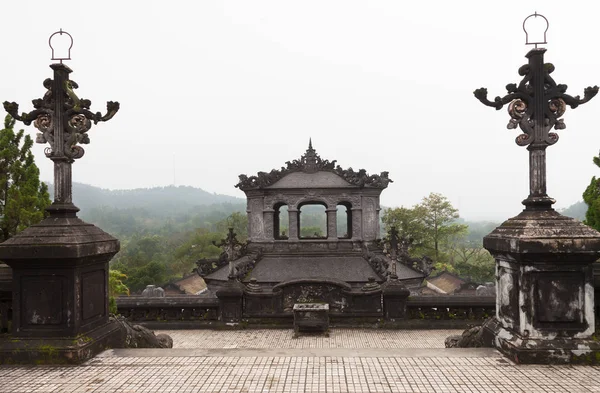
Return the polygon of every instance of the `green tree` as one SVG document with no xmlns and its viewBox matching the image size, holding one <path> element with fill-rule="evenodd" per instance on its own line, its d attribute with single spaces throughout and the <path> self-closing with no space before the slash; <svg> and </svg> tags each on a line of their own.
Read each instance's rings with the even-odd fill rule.
<svg viewBox="0 0 600 393">
<path fill-rule="evenodd" d="M 117 313 L 117 306 L 115 298 L 120 295 L 123 294 L 129 295 L 129 288 L 123 283 L 123 279 L 127 279 L 126 275 L 117 270 L 109 269 L 109 286 L 108 284 L 109 291 L 109 312 L 115 314 Z"/>
<path fill-rule="evenodd" d="M 584 201 L 588 206 L 584 223 L 588 225 L 597 230 L 600 230 L 600 179 L 598 179 L 594 176 L 591 181 L 589 185 L 584 192 L 583 197 Z M 593 157 L 593 161 L 596 166 L 600 167 L 600 155 L 597 157 Z"/>
<path fill-rule="evenodd" d="M 402 207 L 385 210 L 382 216 L 383 227 L 387 234 L 392 226 L 397 228 L 399 237 L 405 240 L 409 245 L 409 254 L 414 254 L 419 252 L 426 245 L 427 235 L 427 229 L 424 223 L 424 209 L 418 205 L 413 208 L 408 208 Z"/>
<path fill-rule="evenodd" d="M 438 263 L 440 259 L 440 245 L 448 241 L 453 237 L 466 234 L 468 226 L 455 223 L 455 220 L 459 218 L 458 210 L 451 205 L 447 198 L 440 194 L 436 193 L 432 193 L 424 198 L 420 204 L 414 208 L 419 210 L 422 215 L 422 221 L 426 230 L 426 236 L 433 245 L 435 260 Z"/>
<path fill-rule="evenodd" d="M 465 242 L 464 238 L 451 244 L 448 251 L 450 263 L 453 267 L 455 272 L 460 276 L 464 278 L 469 278 L 473 281 L 479 283 L 491 282 L 495 281 L 495 261 L 491 254 L 481 246 Z"/>
<path fill-rule="evenodd" d="M 324 236 L 323 230 L 318 226 L 305 226 L 307 227 L 302 227 L 300 230 L 300 237 L 303 238 L 323 238 Z"/>
<path fill-rule="evenodd" d="M 0 225 L 2 241 L 6 240 L 29 226 L 37 223 L 45 217 L 45 208 L 51 204 L 47 185 L 39 181 L 39 170 L 35 164 L 31 148 L 33 144 L 32 139 L 21 130 L 16 133 L 14 131 L 15 120 L 7 114 L 4 124 L 4 129 L 0 130 Z"/>
<path fill-rule="evenodd" d="M 131 239 L 126 248 L 120 251 L 111 264 L 111 268 L 120 271 L 128 277 L 124 280 L 126 284 L 132 291 L 137 292 L 142 290 L 148 285 L 162 285 L 175 275 L 173 271 L 169 269 L 170 262 L 169 255 L 169 248 L 165 238 L 157 235 L 151 236 L 142 236 Z"/>
<path fill-rule="evenodd" d="M 223 234 L 225 237 L 229 228 L 233 228 L 236 234 L 236 238 L 241 242 L 245 242 L 248 237 L 248 219 L 247 215 L 239 212 L 234 212 L 225 219 L 217 222 L 215 226 L 217 231 Z"/>
<path fill-rule="evenodd" d="M 223 233 L 211 232 L 206 229 L 200 228 L 190 234 L 185 242 L 175 250 L 174 255 L 173 269 L 182 275 L 191 272 L 198 260 L 206 258 L 208 259 L 217 258 L 222 253 L 222 249 L 214 244 L 218 244 L 224 237 Z"/>
</svg>

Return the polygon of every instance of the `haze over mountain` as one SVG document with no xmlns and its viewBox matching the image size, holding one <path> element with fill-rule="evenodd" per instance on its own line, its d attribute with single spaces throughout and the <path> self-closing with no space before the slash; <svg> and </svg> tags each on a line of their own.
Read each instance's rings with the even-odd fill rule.
<svg viewBox="0 0 600 393">
<path fill-rule="evenodd" d="M 128 209 L 132 208 L 150 210 L 167 214 L 184 213 L 198 206 L 218 204 L 230 204 L 237 205 L 246 203 L 245 199 L 219 194 L 207 192 L 202 189 L 188 186 L 174 186 L 147 188 L 140 188 L 128 190 L 110 190 L 75 182 L 73 186 L 73 203 L 80 208 L 84 215 L 93 209 L 103 207 L 119 209 Z M 49 184 L 51 199 L 53 198 L 53 185 Z"/>
<path fill-rule="evenodd" d="M 175 214 L 184 214 L 199 206 L 230 204 L 236 206 L 235 211 L 244 211 L 246 199 L 227 195 L 211 193 L 199 188 L 188 186 L 174 186 L 147 188 L 141 188 L 126 190 L 110 190 L 75 182 L 73 186 L 73 197 L 75 205 L 81 209 L 81 215 L 86 216 L 94 209 L 100 208 L 121 209 L 132 209 L 151 210 L 154 214 L 167 216 Z M 557 210 L 567 216 L 583 221 L 588 207 L 582 200 L 566 208 Z M 465 221 L 491 221 L 489 220 L 480 220 L 469 217 Z M 53 185 L 49 183 L 51 198 L 53 198 Z"/>
</svg>

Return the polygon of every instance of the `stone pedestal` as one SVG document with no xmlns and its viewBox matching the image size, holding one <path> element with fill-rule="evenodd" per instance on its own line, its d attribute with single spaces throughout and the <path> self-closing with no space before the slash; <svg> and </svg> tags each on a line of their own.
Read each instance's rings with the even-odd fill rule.
<svg viewBox="0 0 600 393">
<path fill-rule="evenodd" d="M 293 306 L 295 338 L 296 336 L 297 338 L 300 332 L 320 332 L 327 333 L 329 326 L 329 304 L 319 303 L 298 303 Z"/>
<path fill-rule="evenodd" d="M 488 332 L 497 348 L 515 361 L 521 363 L 549 363 L 598 362 L 600 358 L 600 343 L 592 338 L 595 327 L 593 275 L 592 263 L 600 257 L 600 233 L 571 218 L 565 217 L 551 209 L 527 209 L 517 216 L 508 220 L 484 238 L 484 247 L 496 258 L 497 294 L 496 319 L 491 325 Z"/>
<path fill-rule="evenodd" d="M 50 217 L 24 231 L 0 245 L 0 259 L 13 269 L 13 310 L 11 333 L 0 342 L 0 362 L 5 363 L 68 363 L 78 363 L 88 359 L 118 340 L 118 326 L 108 320 L 108 262 L 119 250 L 119 241 L 98 228 L 75 217 L 76 207 L 73 211 L 60 213 L 53 212 Z"/>
<path fill-rule="evenodd" d="M 398 279 L 397 275 L 396 277 L 391 277 L 391 279 L 382 285 L 383 289 L 383 302 L 384 316 L 386 320 L 392 320 L 404 318 L 406 314 L 406 305 L 410 292 Z"/>
<path fill-rule="evenodd" d="M 231 278 L 226 285 L 220 289 L 216 291 L 216 295 L 219 300 L 219 320 L 226 323 L 238 323 L 242 320 L 244 287 L 241 283 Z"/>
</svg>

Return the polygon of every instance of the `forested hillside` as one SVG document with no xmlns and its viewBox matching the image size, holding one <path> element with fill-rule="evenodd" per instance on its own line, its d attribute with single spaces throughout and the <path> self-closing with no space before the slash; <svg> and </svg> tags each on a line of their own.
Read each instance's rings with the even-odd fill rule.
<svg viewBox="0 0 600 393">
<path fill-rule="evenodd" d="M 148 284 L 162 284 L 192 272 L 196 259 L 219 256 L 220 249 L 211 243 L 222 239 L 229 226 L 233 226 L 241 240 L 245 240 L 247 223 L 245 211 L 246 203 L 245 199 L 224 195 L 213 194 L 197 188 L 189 187 L 161 187 L 145 189 L 123 190 L 108 190 L 79 183 L 73 183 L 73 201 L 80 209 L 79 217 L 88 222 L 93 223 L 120 240 L 122 250 L 111 260 L 111 268 L 122 271 L 127 277 L 122 281 L 134 292 L 140 291 Z"/>
<path fill-rule="evenodd" d="M 123 280 L 133 293 L 141 291 L 148 284 L 162 285 L 169 281 L 191 273 L 197 259 L 217 257 L 222 251 L 212 243 L 224 238 L 228 228 L 233 226 L 241 242 L 247 239 L 246 199 L 209 193 L 201 189 L 190 187 L 162 187 L 158 188 L 112 191 L 74 182 L 73 188 L 74 202 L 81 210 L 79 216 L 84 220 L 94 224 L 121 240 L 121 250 L 111 262 L 111 269 L 122 271 L 127 277 Z M 411 208 L 383 209 L 382 216 L 397 225 L 408 224 L 407 230 L 414 231 L 406 234 L 412 239 L 421 238 L 410 251 L 415 256 L 428 255 L 435 260 L 437 269 L 450 270 L 479 282 L 493 281 L 493 259 L 482 247 L 482 238 L 501 223 L 465 221 L 457 217 L 459 212 L 448 205 L 451 213 L 445 224 L 457 231 L 445 231 L 439 242 L 439 251 L 429 243 L 426 227 L 427 212 L 435 207 L 421 204 Z M 302 236 L 325 236 L 326 226 L 324 208 L 308 206 L 302 212 Z M 582 201 L 562 211 L 562 213 L 582 220 L 587 206 Z M 287 231 L 287 213 L 282 211 L 282 231 Z M 339 220 L 338 233 L 343 233 L 346 225 L 344 220 Z M 447 203 L 442 195 L 440 201 Z M 345 217 L 342 211 L 339 218 Z"/>
</svg>

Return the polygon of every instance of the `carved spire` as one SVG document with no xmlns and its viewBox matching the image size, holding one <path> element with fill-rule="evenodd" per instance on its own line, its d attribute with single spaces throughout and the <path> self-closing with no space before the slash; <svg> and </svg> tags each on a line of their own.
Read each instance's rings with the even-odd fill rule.
<svg viewBox="0 0 600 393">
<path fill-rule="evenodd" d="M 301 157 L 302 164 L 304 165 L 304 171 L 308 173 L 316 173 L 319 169 L 318 165 L 320 161 L 322 161 L 315 151 L 312 146 L 312 141 L 309 137 L 309 146 L 304 156 Z"/>
<path fill-rule="evenodd" d="M 385 189 L 392 180 L 388 178 L 388 172 L 383 172 L 379 175 L 369 175 L 363 168 L 356 172 L 351 168 L 345 169 L 336 164 L 336 160 L 330 161 L 326 159 L 322 159 L 316 152 L 312 145 L 312 139 L 309 137 L 309 145 L 305 154 L 298 159 L 286 162 L 286 166 L 278 170 L 273 169 L 269 172 L 260 172 L 255 176 L 239 175 L 239 182 L 234 186 L 243 190 L 258 189 L 272 185 L 287 175 L 293 172 L 315 173 L 321 171 L 325 171 L 334 173 L 341 177 L 349 183 L 361 188 L 365 187 Z"/>
</svg>

